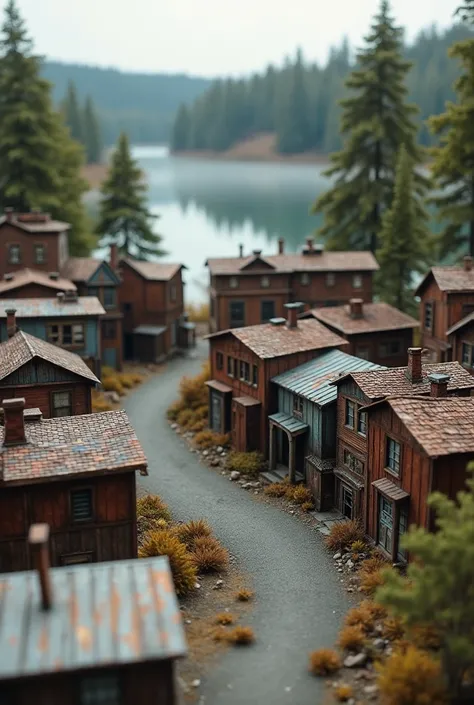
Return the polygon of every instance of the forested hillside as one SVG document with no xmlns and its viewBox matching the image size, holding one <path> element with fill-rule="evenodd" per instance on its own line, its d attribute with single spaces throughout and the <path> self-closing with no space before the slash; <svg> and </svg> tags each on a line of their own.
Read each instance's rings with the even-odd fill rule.
<svg viewBox="0 0 474 705">
<path fill-rule="evenodd" d="M 42 72 L 45 78 L 53 84 L 53 98 L 57 106 L 62 102 L 71 82 L 75 85 L 78 99 L 81 103 L 89 96 L 95 106 L 100 124 L 102 139 L 107 146 L 115 143 L 121 131 L 126 131 L 132 143 L 148 143 L 168 140 L 172 123 L 178 107 L 181 103 L 190 103 L 209 86 L 210 81 L 203 78 L 183 75 L 147 74 L 125 73 L 117 70 L 47 61 L 43 66 Z"/>
<path fill-rule="evenodd" d="M 307 65 L 299 51 L 294 60 L 288 60 L 283 68 L 269 67 L 264 74 L 257 74 L 248 79 L 214 81 L 204 93 L 196 99 L 192 106 L 181 105 L 173 127 L 172 145 L 175 150 L 211 150 L 224 151 L 237 142 L 261 132 L 276 132 L 279 153 L 298 153 L 313 150 L 323 153 L 328 153 L 339 149 L 341 145 L 338 102 L 345 94 L 344 82 L 352 68 L 351 53 L 346 41 L 341 46 L 332 50 L 326 66 Z M 425 145 L 430 144 L 432 139 L 424 122 L 429 116 L 442 112 L 446 101 L 454 98 L 453 83 L 459 72 L 458 63 L 447 55 L 448 48 L 456 41 L 473 35 L 466 26 L 457 26 L 440 33 L 434 28 L 421 32 L 413 44 L 405 48 L 405 57 L 414 63 L 408 77 L 409 99 L 420 107 L 420 142 Z"/>
</svg>

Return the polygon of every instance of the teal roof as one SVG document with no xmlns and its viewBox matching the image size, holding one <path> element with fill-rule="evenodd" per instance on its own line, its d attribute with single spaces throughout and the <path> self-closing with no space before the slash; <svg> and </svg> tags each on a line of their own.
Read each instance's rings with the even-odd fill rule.
<svg viewBox="0 0 474 705">
<path fill-rule="evenodd" d="M 288 431 L 293 434 L 298 434 L 308 429 L 308 424 L 305 423 L 291 416 L 289 416 L 281 412 L 279 412 L 269 416 L 269 420 L 276 422 L 280 426 L 284 428 Z"/>
<path fill-rule="evenodd" d="M 284 388 L 321 406 L 334 402 L 337 396 L 337 388 L 329 383 L 343 374 L 358 371 L 367 371 L 386 368 L 366 360 L 361 359 L 338 350 L 332 350 L 322 354 L 315 359 L 274 377 L 271 381 Z"/>
</svg>

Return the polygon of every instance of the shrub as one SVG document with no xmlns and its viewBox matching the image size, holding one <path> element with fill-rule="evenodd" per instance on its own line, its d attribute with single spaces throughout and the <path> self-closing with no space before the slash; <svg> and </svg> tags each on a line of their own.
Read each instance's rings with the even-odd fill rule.
<svg viewBox="0 0 474 705">
<path fill-rule="evenodd" d="M 326 544 L 331 551 L 339 551 L 352 545 L 356 541 L 362 541 L 364 536 L 364 531 L 360 522 L 353 520 L 346 521 L 335 523 L 326 539 Z"/>
<path fill-rule="evenodd" d="M 205 382 L 210 379 L 210 367 L 209 363 L 204 363 L 201 373 L 192 378 L 187 377 L 183 377 L 180 383 L 180 399 L 184 408 L 197 409 L 197 408 L 208 404 L 208 390 Z"/>
<path fill-rule="evenodd" d="M 179 412 L 176 418 L 178 425 L 186 429 L 190 423 L 194 420 L 193 410 L 185 408 Z"/>
<path fill-rule="evenodd" d="M 230 625 L 234 623 L 234 618 L 232 614 L 225 612 L 221 613 L 216 616 L 216 623 L 223 626 Z"/>
<path fill-rule="evenodd" d="M 374 594 L 379 587 L 385 584 L 385 577 L 384 575 L 385 569 L 369 572 L 362 570 L 360 572 L 360 591 L 369 596 Z"/>
<path fill-rule="evenodd" d="M 334 650 L 327 648 L 322 648 L 311 653 L 309 659 L 309 669 L 312 674 L 316 676 L 327 676 L 339 670 L 341 666 L 340 656 Z"/>
<path fill-rule="evenodd" d="M 179 414 L 184 408 L 183 402 L 179 400 L 174 402 L 168 407 L 167 414 L 167 418 L 171 421 L 176 421 Z"/>
<path fill-rule="evenodd" d="M 286 496 L 288 486 L 287 483 L 280 482 L 278 483 L 273 483 L 268 485 L 264 487 L 264 493 L 269 496 L 276 497 L 281 497 Z"/>
<path fill-rule="evenodd" d="M 307 512 L 309 512 L 315 509 L 315 506 L 313 502 L 311 502 L 307 501 L 309 502 L 304 502 L 301 506 L 302 511 Z"/>
<path fill-rule="evenodd" d="M 219 642 L 224 641 L 229 641 L 229 632 L 230 631 L 226 630 L 222 625 L 212 631 L 212 636 L 214 640 Z"/>
<path fill-rule="evenodd" d="M 383 636 L 388 639 L 392 641 L 396 641 L 400 639 L 404 636 L 405 630 L 404 625 L 401 619 L 397 617 L 389 617 L 384 620 L 382 625 L 383 629 Z"/>
<path fill-rule="evenodd" d="M 385 705 L 443 705 L 448 701 L 441 680 L 441 672 L 439 664 L 427 654 L 412 646 L 404 652 L 396 651 L 382 664 L 375 665 L 379 673 L 378 684 Z"/>
<path fill-rule="evenodd" d="M 343 627 L 339 634 L 338 645 L 341 649 L 358 651 L 362 649 L 366 641 L 366 635 L 363 627 L 359 624 L 355 625 L 350 625 Z"/>
<path fill-rule="evenodd" d="M 253 599 L 254 594 L 251 590 L 243 588 L 236 593 L 236 599 L 239 601 L 243 602 L 247 602 Z"/>
<path fill-rule="evenodd" d="M 375 554 L 369 558 L 364 560 L 360 565 L 360 571 L 366 573 L 371 573 L 379 571 L 384 568 L 390 566 L 386 559 L 379 554 Z"/>
<path fill-rule="evenodd" d="M 287 490 L 286 494 L 287 498 L 300 505 L 312 502 L 313 499 L 311 491 L 303 485 L 290 485 Z"/>
<path fill-rule="evenodd" d="M 217 539 L 211 536 L 202 536 L 194 540 L 191 550 L 193 562 L 199 572 L 212 572 L 221 571 L 227 568 L 229 561 L 229 554 L 226 548 L 221 545 Z"/>
<path fill-rule="evenodd" d="M 178 596 L 184 596 L 194 589 L 196 581 L 196 569 L 192 557 L 188 552 L 186 548 L 172 532 L 164 530 L 157 530 L 149 533 L 145 539 L 142 546 L 139 551 L 139 557 L 168 556 L 169 561 L 176 592 Z"/>
<path fill-rule="evenodd" d="M 125 373 L 117 374 L 117 378 L 124 388 L 129 389 L 135 386 L 134 378 L 130 375 Z"/>
<path fill-rule="evenodd" d="M 190 422 L 188 426 L 188 430 L 192 432 L 197 433 L 205 430 L 208 425 L 208 420 L 206 419 L 204 420 L 199 420 Z"/>
<path fill-rule="evenodd" d="M 162 519 L 168 522 L 171 520 L 171 514 L 168 507 L 158 495 L 148 495 L 141 497 L 137 500 L 137 516 L 141 517 L 150 522 L 155 522 Z"/>
<path fill-rule="evenodd" d="M 196 520 L 191 520 L 185 523 L 176 525 L 174 528 L 174 532 L 181 542 L 185 544 L 189 549 L 193 544 L 199 538 L 212 536 L 212 529 L 208 522 L 204 519 L 198 519 Z"/>
<path fill-rule="evenodd" d="M 105 391 L 113 391 L 122 396 L 125 394 L 124 388 L 121 383 L 117 377 L 103 377 L 102 382 L 102 386 Z"/>
<path fill-rule="evenodd" d="M 344 622 L 345 626 L 359 626 L 367 633 L 371 632 L 375 625 L 375 620 L 378 619 L 371 606 L 376 604 L 368 601 L 363 601 L 357 606 L 351 609 L 346 615 Z"/>
<path fill-rule="evenodd" d="M 227 459 L 227 468 L 231 471 L 240 471 L 242 474 L 256 476 L 261 471 L 263 464 L 263 456 L 254 450 L 253 452 L 231 452 Z"/>
<path fill-rule="evenodd" d="M 345 702 L 352 698 L 353 694 L 353 689 L 350 685 L 346 684 L 341 684 L 334 689 L 334 695 L 336 699 L 340 702 Z"/>
<path fill-rule="evenodd" d="M 92 395 L 92 412 L 95 413 L 114 410 L 112 404 L 107 401 L 100 393 L 93 390 Z"/>
<path fill-rule="evenodd" d="M 367 544 L 362 540 L 357 540 L 352 543 L 350 547 L 351 551 L 358 554 L 363 553 L 367 550 Z"/>
<path fill-rule="evenodd" d="M 387 616 L 387 610 L 384 606 L 379 603 L 375 601 L 369 600 L 365 600 L 360 603 L 360 606 L 367 605 L 367 607 L 371 612 L 375 620 L 385 619 Z"/>
<path fill-rule="evenodd" d="M 197 446 L 202 449 L 207 449 L 212 447 L 221 446 L 226 446 L 230 443 L 230 438 L 228 434 L 222 434 L 209 430 L 203 430 L 194 436 L 194 441 Z"/>
<path fill-rule="evenodd" d="M 237 626 L 228 632 L 228 638 L 230 642 L 236 645 L 247 645 L 251 644 L 255 641 L 255 637 L 254 632 L 252 628 L 247 626 Z"/>
</svg>

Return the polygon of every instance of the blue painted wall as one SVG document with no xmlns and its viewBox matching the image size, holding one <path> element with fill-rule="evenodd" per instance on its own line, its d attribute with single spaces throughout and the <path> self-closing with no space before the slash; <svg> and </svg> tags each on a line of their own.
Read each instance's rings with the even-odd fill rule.
<svg viewBox="0 0 474 705">
<path fill-rule="evenodd" d="M 78 316 L 68 320 L 67 322 L 85 323 L 85 346 L 82 348 L 73 347 L 72 351 L 83 357 L 99 357 L 99 321 L 95 318 L 91 318 L 85 319 Z M 43 340 L 47 340 L 46 331 L 47 324 L 56 323 L 61 323 L 61 319 L 23 319 L 19 318 L 17 324 L 21 330 Z M 0 341 L 7 341 L 6 318 L 0 321 Z"/>
<path fill-rule="evenodd" d="M 305 437 L 306 441 L 306 454 L 312 454 L 325 459 L 334 458 L 336 454 L 336 402 L 320 407 L 316 404 L 308 400 L 303 398 L 303 416 L 301 420 L 310 427 Z M 279 386 L 278 387 L 278 411 L 293 417 L 293 393 Z"/>
</svg>

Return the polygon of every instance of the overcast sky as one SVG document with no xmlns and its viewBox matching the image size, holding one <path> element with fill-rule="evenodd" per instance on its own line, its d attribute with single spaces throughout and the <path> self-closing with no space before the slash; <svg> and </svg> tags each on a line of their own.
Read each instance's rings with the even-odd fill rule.
<svg viewBox="0 0 474 705">
<path fill-rule="evenodd" d="M 183 72 L 205 76 L 246 74 L 263 68 L 270 62 L 279 64 L 285 55 L 293 54 L 297 46 L 301 46 L 306 59 L 324 62 L 330 46 L 339 43 L 345 33 L 353 46 L 358 46 L 379 3 L 375 0 L 132 0 L 17 0 L 35 41 L 38 52 L 51 58 L 136 71 L 157 72 Z M 408 39 L 412 39 L 419 30 L 434 23 L 443 28 L 452 24 L 453 13 L 461 0 L 392 0 L 392 7 L 398 22 L 407 28 Z M 0 0 L 0 7 L 4 7 L 7 0 Z"/>
</svg>

